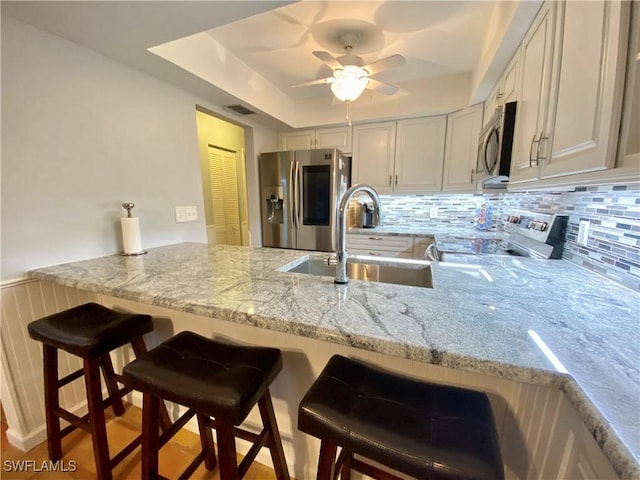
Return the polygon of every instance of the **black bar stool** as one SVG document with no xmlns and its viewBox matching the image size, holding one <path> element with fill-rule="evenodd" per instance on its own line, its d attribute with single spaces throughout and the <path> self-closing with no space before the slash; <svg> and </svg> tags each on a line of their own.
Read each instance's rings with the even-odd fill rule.
<svg viewBox="0 0 640 480">
<path fill-rule="evenodd" d="M 490 480 L 504 480 L 504 470 L 491 407 L 487 396 L 480 392 L 454 387 L 427 383 L 399 376 L 335 354 L 299 404 L 298 428 L 322 440 L 317 480 L 334 480 L 340 473 L 343 480 L 349 479 L 352 468 L 376 479 L 399 479 L 399 477 L 368 462 L 368 459 L 407 475 L 420 479 L 457 480 L 467 479 Z M 337 461 L 336 456 L 338 446 L 342 449 Z"/>
<path fill-rule="evenodd" d="M 141 443 L 141 434 L 111 459 L 109 452 L 104 409 L 111 406 L 115 415 L 120 416 L 125 412 L 122 397 L 131 391 L 131 387 L 119 387 L 118 382 L 122 383 L 122 377 L 114 372 L 109 352 L 130 343 L 136 356 L 147 352 L 142 336 L 153 330 L 152 316 L 118 312 L 95 303 L 88 303 L 43 318 L 30 323 L 27 327 L 30 337 L 43 343 L 45 410 L 47 429 L 47 441 L 49 457 L 53 462 L 62 458 L 62 438 L 76 428 L 80 428 L 90 433 L 92 437 L 98 479 L 107 480 L 112 478 L 111 470 Z M 84 375 L 87 396 L 88 412 L 84 417 L 80 417 L 62 408 L 59 402 L 59 389 Z M 58 349 L 64 350 L 83 359 L 83 367 L 59 380 L 58 365 Z M 101 368 L 109 395 L 103 401 L 100 377 Z M 170 421 L 166 409 L 162 409 L 162 425 L 166 427 Z M 61 430 L 60 419 L 66 420 L 70 425 Z"/>
<path fill-rule="evenodd" d="M 191 332 L 182 332 L 125 366 L 123 374 L 127 383 L 143 393 L 142 479 L 158 478 L 158 458 L 160 448 L 191 418 L 197 414 L 202 450 L 179 478 L 188 478 L 203 460 L 208 470 L 213 470 L 218 463 L 214 450 L 211 429 L 216 429 L 220 474 L 222 480 L 234 480 L 242 478 L 262 447 L 266 446 L 270 451 L 276 475 L 279 480 L 289 480 L 289 475 L 268 387 L 282 368 L 282 358 L 280 350 L 273 348 L 237 346 L 209 339 Z M 160 436 L 158 430 L 158 406 L 163 399 L 188 407 L 188 411 Z M 257 402 L 263 422 L 263 432 L 257 434 L 238 428 Z M 254 443 L 239 466 L 237 462 L 235 436 Z"/>
</svg>

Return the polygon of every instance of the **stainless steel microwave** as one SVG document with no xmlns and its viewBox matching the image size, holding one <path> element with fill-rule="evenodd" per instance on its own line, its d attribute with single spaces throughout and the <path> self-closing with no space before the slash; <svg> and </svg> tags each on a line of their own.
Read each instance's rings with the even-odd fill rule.
<svg viewBox="0 0 640 480">
<path fill-rule="evenodd" d="M 502 107 L 498 107 L 490 121 L 482 130 L 479 139 L 477 162 L 474 178 L 475 182 L 481 182 L 485 185 L 499 185 L 508 183 L 508 178 L 510 170 L 516 114 L 516 102 L 509 102 Z"/>
</svg>

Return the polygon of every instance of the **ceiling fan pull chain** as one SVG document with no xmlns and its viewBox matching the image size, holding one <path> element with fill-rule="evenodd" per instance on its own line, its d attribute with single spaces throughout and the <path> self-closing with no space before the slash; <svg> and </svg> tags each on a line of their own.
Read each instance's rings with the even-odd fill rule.
<svg viewBox="0 0 640 480">
<path fill-rule="evenodd" d="M 347 110 L 346 119 L 348 123 L 348 126 L 352 126 L 351 119 L 351 101 L 348 100 L 345 102 L 347 106 Z"/>
</svg>

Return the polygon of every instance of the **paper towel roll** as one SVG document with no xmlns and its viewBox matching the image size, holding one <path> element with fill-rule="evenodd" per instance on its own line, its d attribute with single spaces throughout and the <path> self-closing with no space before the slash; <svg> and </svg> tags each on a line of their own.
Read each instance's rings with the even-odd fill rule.
<svg viewBox="0 0 640 480">
<path fill-rule="evenodd" d="M 139 217 L 129 217 L 131 218 L 122 217 L 121 221 L 124 250 L 124 254 L 138 254 L 142 252 L 142 248 L 140 230 L 139 221 Z"/>
</svg>

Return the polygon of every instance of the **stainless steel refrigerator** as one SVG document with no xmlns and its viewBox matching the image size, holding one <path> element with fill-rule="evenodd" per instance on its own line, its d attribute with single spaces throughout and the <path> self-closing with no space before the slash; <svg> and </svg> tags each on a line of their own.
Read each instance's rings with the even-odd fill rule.
<svg viewBox="0 0 640 480">
<path fill-rule="evenodd" d="M 345 157 L 338 149 L 320 149 L 318 150 L 302 150 L 264 153 L 260 155 L 259 164 L 263 246 L 321 251 L 334 251 L 336 243 L 335 232 L 339 202 L 350 185 L 351 158 Z"/>
</svg>

